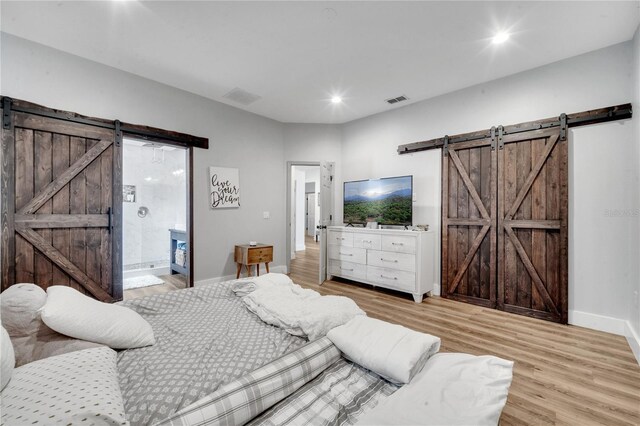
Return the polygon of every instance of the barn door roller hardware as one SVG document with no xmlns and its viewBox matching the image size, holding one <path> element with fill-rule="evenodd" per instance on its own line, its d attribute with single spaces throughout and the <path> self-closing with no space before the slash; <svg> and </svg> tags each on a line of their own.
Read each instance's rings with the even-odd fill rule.
<svg viewBox="0 0 640 426">
<path fill-rule="evenodd" d="M 114 124 L 115 124 L 115 143 L 117 147 L 121 146 L 123 139 L 123 135 L 121 127 L 121 122 L 117 119 Z"/>
<path fill-rule="evenodd" d="M 11 127 L 11 115 L 12 99 L 8 97 L 4 97 L 2 100 L 2 106 L 3 110 L 2 117 L 2 123 L 3 129 L 10 129 Z"/>
<path fill-rule="evenodd" d="M 444 156 L 448 156 L 449 137 L 448 135 L 445 135 L 444 140 L 443 150 L 443 154 Z"/>
<path fill-rule="evenodd" d="M 491 133 L 491 150 L 494 151 L 495 151 L 496 147 L 496 127 L 494 126 L 490 129 Z"/>
<path fill-rule="evenodd" d="M 559 118 L 560 124 L 560 140 L 563 141 L 567 139 L 567 116 L 565 113 L 561 114 Z"/>
<path fill-rule="evenodd" d="M 558 117 L 506 126 L 497 127 L 498 135 L 498 149 L 502 149 L 504 145 L 501 136 L 557 127 L 559 128 L 561 140 L 566 140 L 568 128 L 632 118 L 632 104 L 623 104 L 616 106 L 570 114 L 562 114 Z M 492 149 L 495 132 L 490 129 L 429 140 L 400 145 L 397 150 L 399 154 L 405 154 L 434 149 L 443 148 L 443 155 L 447 155 L 449 145 L 458 143 L 484 139 L 492 139 Z M 447 145 L 445 151 L 445 139 Z"/>
</svg>

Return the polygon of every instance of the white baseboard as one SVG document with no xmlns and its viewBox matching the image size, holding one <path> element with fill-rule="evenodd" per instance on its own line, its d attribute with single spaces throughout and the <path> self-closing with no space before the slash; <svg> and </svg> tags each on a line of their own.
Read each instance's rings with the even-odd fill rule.
<svg viewBox="0 0 640 426">
<path fill-rule="evenodd" d="M 624 336 L 625 334 L 626 321 L 621 319 L 573 310 L 575 311 L 569 311 L 568 316 L 568 323 L 573 325 Z"/>
<path fill-rule="evenodd" d="M 211 278 L 195 281 L 194 286 L 198 286 L 202 285 L 213 284 L 231 280 L 236 279 L 236 275 L 234 273 L 233 275 L 229 275 Z M 274 266 L 270 266 L 270 272 L 277 273 L 287 273 L 286 265 L 276 265 Z M 263 268 L 261 268 L 263 275 L 267 271 Z M 242 274 L 241 277 L 246 275 Z"/>
<path fill-rule="evenodd" d="M 625 321 L 625 335 L 630 346 L 639 365 L 640 363 L 640 337 L 638 333 L 640 330 L 634 330 L 632 326 L 630 321 Z"/>
</svg>

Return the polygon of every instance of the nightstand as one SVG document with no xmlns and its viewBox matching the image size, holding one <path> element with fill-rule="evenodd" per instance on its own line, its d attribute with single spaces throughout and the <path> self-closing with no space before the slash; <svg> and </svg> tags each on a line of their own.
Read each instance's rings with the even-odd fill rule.
<svg viewBox="0 0 640 426">
<path fill-rule="evenodd" d="M 273 261 L 273 245 L 259 244 L 252 246 L 246 244 L 242 245 L 235 245 L 234 260 L 237 264 L 237 277 L 239 279 L 243 264 L 246 268 L 248 276 L 251 276 L 251 265 L 256 265 L 257 274 L 259 277 L 259 267 L 260 263 L 265 263 L 267 273 L 269 273 L 269 263 Z"/>
</svg>

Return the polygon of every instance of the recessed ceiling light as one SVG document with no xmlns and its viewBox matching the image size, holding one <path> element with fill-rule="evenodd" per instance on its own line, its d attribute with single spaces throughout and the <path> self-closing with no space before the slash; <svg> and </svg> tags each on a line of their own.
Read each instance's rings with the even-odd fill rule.
<svg viewBox="0 0 640 426">
<path fill-rule="evenodd" d="M 339 96 L 334 96 L 331 98 L 331 102 L 334 104 L 338 104 L 342 103 L 342 98 Z"/>
<path fill-rule="evenodd" d="M 508 33 L 504 32 L 499 32 L 493 37 L 492 42 L 494 44 L 501 44 L 505 42 L 509 39 L 510 35 Z"/>
</svg>

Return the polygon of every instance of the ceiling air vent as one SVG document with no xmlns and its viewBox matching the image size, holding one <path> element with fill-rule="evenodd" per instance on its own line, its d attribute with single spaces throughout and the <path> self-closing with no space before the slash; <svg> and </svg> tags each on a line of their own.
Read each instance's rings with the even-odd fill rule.
<svg viewBox="0 0 640 426">
<path fill-rule="evenodd" d="M 408 100 L 408 98 L 404 95 L 402 95 L 394 98 L 386 99 L 386 102 L 389 104 L 393 104 L 404 101 Z"/>
<path fill-rule="evenodd" d="M 250 105 L 262 97 L 248 92 L 242 89 L 236 87 L 223 96 L 223 97 L 246 106 Z"/>
</svg>

